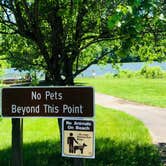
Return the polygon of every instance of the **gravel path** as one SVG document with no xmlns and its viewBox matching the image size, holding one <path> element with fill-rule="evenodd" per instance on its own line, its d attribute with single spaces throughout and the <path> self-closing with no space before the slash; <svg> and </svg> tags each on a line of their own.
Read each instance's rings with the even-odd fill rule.
<svg viewBox="0 0 166 166">
<path fill-rule="evenodd" d="M 152 135 L 153 141 L 155 144 L 166 143 L 166 108 L 161 108 L 150 106 L 145 105 L 132 102 L 115 97 L 103 94 L 96 93 L 95 96 L 95 100 L 96 104 L 101 105 L 105 107 L 112 108 L 119 110 L 120 110 L 134 116 L 142 121 L 147 127 Z"/>
</svg>

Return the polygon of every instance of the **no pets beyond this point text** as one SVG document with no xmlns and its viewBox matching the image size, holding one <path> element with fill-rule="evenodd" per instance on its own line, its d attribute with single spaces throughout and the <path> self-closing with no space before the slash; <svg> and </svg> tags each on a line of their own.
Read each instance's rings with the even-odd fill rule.
<svg viewBox="0 0 166 166">
<path fill-rule="evenodd" d="M 32 87 L 34 88 L 3 88 L 2 93 L 2 115 L 5 117 L 13 117 L 36 116 L 42 116 L 65 117 L 93 117 L 93 109 L 94 105 L 93 96 L 93 88 L 89 87 L 69 87 L 51 88 L 35 87 L 37 88 Z"/>
<path fill-rule="evenodd" d="M 44 104 L 40 106 L 41 105 L 33 106 L 18 106 L 14 104 L 12 104 L 11 108 L 11 112 L 14 113 L 18 113 L 23 115 L 23 116 L 27 113 L 35 113 L 39 114 L 42 106 L 43 108 L 44 106 L 44 113 L 55 113 L 55 114 L 59 113 L 60 109 L 58 105 L 51 104 Z M 70 113 L 68 114 L 75 113 L 73 114 L 77 113 L 82 114 L 83 112 L 83 108 L 81 104 L 80 105 L 76 105 L 72 104 L 72 105 L 63 104 L 62 109 L 62 113 Z M 48 91 L 45 91 L 44 95 L 44 99 L 47 101 L 50 100 L 54 101 L 55 100 L 62 100 L 63 98 L 63 94 L 61 93 L 55 92 L 57 91 L 52 92 Z M 36 91 L 32 91 L 31 94 L 31 100 L 41 100 L 42 95 L 40 94 L 42 93 L 37 93 Z"/>
</svg>

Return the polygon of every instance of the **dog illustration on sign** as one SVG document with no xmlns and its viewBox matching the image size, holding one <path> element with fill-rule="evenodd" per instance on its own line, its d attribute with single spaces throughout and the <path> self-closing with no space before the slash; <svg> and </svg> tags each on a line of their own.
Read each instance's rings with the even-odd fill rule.
<svg viewBox="0 0 166 166">
<path fill-rule="evenodd" d="M 77 150 L 80 150 L 81 154 L 83 154 L 83 151 L 84 149 L 87 145 L 84 143 L 81 145 L 80 146 L 77 140 L 74 138 L 73 133 L 70 133 L 68 138 L 67 139 L 67 144 L 69 144 L 69 153 L 76 153 Z M 79 145 L 76 145 L 74 147 L 74 142 L 77 144 Z"/>
<path fill-rule="evenodd" d="M 84 148 L 87 146 L 84 142 L 83 145 L 75 146 L 74 147 L 74 153 L 76 153 L 76 150 L 80 150 L 82 155 L 83 153 Z"/>
</svg>

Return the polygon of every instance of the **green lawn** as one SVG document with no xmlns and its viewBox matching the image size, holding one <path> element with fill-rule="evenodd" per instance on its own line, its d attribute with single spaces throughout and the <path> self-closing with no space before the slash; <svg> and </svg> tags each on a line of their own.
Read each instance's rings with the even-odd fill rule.
<svg viewBox="0 0 166 166">
<path fill-rule="evenodd" d="M 142 122 L 124 113 L 115 110 L 107 109 L 96 105 L 96 116 L 95 120 L 96 124 L 96 159 L 87 159 L 86 162 L 88 166 L 109 166 L 113 165 L 118 166 L 142 166 L 140 165 L 159 166 L 160 164 L 160 160 L 158 152 L 155 147 L 151 143 L 151 138 L 147 130 L 144 126 Z M 68 166 L 72 165 L 72 158 L 62 158 L 60 153 L 61 153 L 58 130 L 57 122 L 56 118 L 28 118 L 24 120 L 24 166 L 51 166 L 55 165 L 64 166 Z M 11 145 L 11 119 L 2 119 L 0 122 L 0 165 L 10 165 Z"/>
<path fill-rule="evenodd" d="M 82 83 L 86 85 L 94 86 L 96 91 L 98 92 L 107 94 L 119 97 L 133 101 L 134 101 L 150 105 L 162 107 L 166 107 L 166 92 L 165 94 L 166 86 L 166 79 L 157 79 L 129 78 L 111 78 L 101 77 L 98 77 L 94 78 L 80 78 L 76 80 L 78 83 Z"/>
</svg>

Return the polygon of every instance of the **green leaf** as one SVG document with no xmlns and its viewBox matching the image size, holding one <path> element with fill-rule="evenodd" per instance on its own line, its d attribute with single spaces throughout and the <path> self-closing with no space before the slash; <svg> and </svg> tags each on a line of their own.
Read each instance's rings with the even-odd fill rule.
<svg viewBox="0 0 166 166">
<path fill-rule="evenodd" d="M 134 4 L 135 6 L 139 6 L 141 4 L 141 0 L 134 0 Z"/>
<path fill-rule="evenodd" d="M 127 6 L 128 11 L 131 15 L 133 12 L 133 11 L 131 6 Z"/>
<path fill-rule="evenodd" d="M 108 26 L 111 31 L 117 24 L 120 20 L 121 19 L 121 15 L 118 13 L 117 13 L 113 15 L 108 18 Z"/>
</svg>

